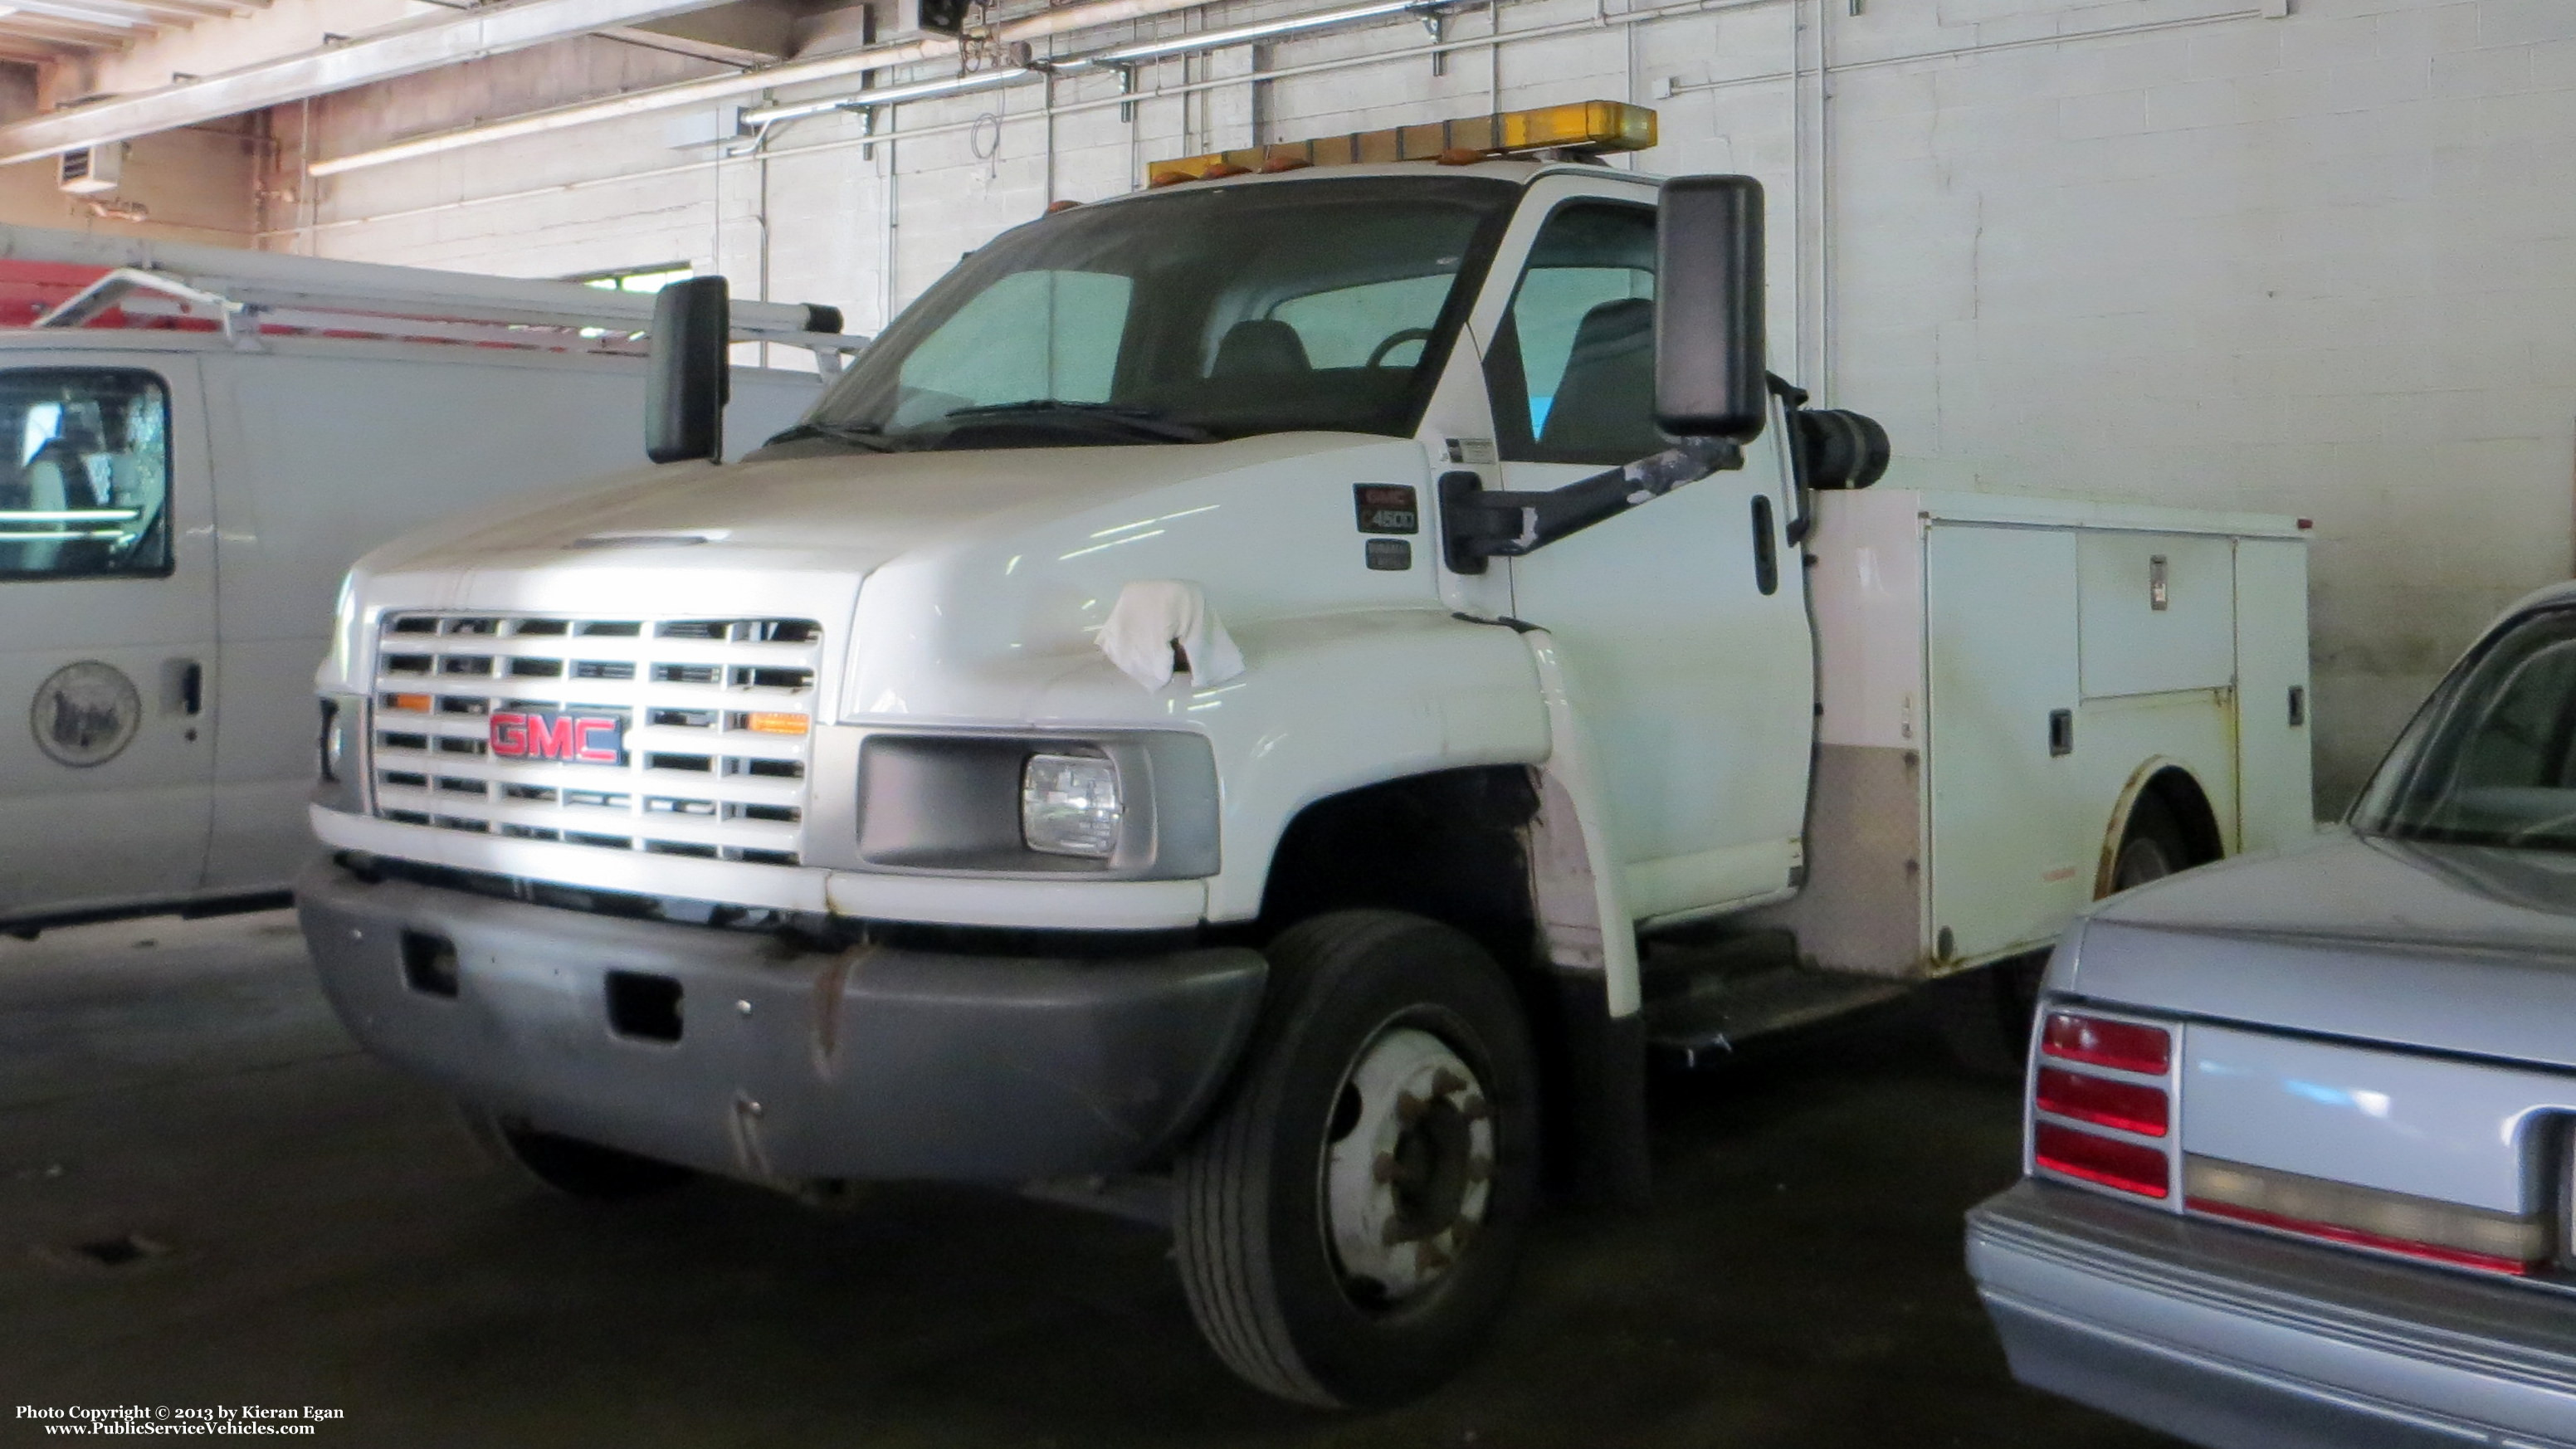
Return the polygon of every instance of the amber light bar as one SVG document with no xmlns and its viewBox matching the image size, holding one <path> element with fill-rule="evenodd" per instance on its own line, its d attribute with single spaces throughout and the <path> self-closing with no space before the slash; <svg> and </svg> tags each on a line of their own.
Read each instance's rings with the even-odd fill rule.
<svg viewBox="0 0 2576 1449">
<path fill-rule="evenodd" d="M 1179 182 L 1322 165 L 1377 164 L 1419 160 L 1462 162 L 1562 148 L 1583 151 L 1631 151 L 1652 148 L 1657 142 L 1657 118 L 1653 110 L 1624 103 L 1596 100 L 1310 139 L 1154 162 L 1145 167 L 1149 185 L 1160 186 Z"/>
<path fill-rule="evenodd" d="M 2187 1210 L 2348 1245 L 2500 1274 L 2527 1275 L 2545 1266 L 2552 1238 L 2545 1217 L 2515 1215 L 2199 1156 L 2185 1157 L 2185 1205 Z"/>
</svg>

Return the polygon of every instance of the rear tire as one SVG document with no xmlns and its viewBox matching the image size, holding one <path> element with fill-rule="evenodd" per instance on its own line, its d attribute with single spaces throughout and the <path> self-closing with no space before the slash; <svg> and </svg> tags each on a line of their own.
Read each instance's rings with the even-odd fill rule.
<svg viewBox="0 0 2576 1449">
<path fill-rule="evenodd" d="M 523 1122 L 472 1104 L 460 1104 L 460 1115 L 469 1134 L 489 1156 L 552 1191 L 571 1198 L 603 1203 L 629 1200 L 669 1190 L 693 1178 L 690 1169 L 576 1139 L 537 1131 Z"/>
<path fill-rule="evenodd" d="M 1176 1251 L 1192 1312 L 1213 1350 L 1241 1378 L 1278 1397 L 1324 1407 L 1380 1406 L 1418 1395 L 1454 1375 L 1475 1352 L 1506 1297 L 1536 1196 L 1539 1130 L 1534 1065 L 1522 1012 L 1502 971 L 1469 936 L 1435 921 L 1382 909 L 1319 915 L 1284 932 L 1269 948 L 1272 975 L 1265 1012 L 1227 1099 L 1177 1163 Z"/>
<path fill-rule="evenodd" d="M 2134 803 L 2121 846 L 2114 860 L 2109 893 L 2115 894 L 2142 886 L 2197 864 L 2189 837 L 2169 806 L 2154 793 L 2145 793 Z"/>
<path fill-rule="evenodd" d="M 2024 1072 L 2031 1024 L 2048 957 L 2045 951 L 2000 961 L 1935 980 L 1925 987 L 1925 1002 L 1933 1024 L 1954 1061 L 1973 1076 L 2000 1081 L 2020 1082 Z"/>
</svg>

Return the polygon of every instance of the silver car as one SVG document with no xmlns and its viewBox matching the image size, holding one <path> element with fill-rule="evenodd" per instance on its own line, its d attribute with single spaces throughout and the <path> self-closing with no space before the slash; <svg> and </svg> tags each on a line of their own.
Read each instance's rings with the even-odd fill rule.
<svg viewBox="0 0 2576 1449">
<path fill-rule="evenodd" d="M 2524 600 L 2471 650 L 2410 724 L 2347 821 L 2307 850 L 2203 868 L 2113 899 L 2068 932 L 2044 980 L 2026 1090 L 2025 1179 L 1970 1214 L 1968 1262 L 2018 1379 L 2203 1444 L 2231 1449 L 2438 1445 L 2576 1445 L 2576 1250 L 2571 1250 L 2571 1172 L 2576 1172 L 2576 584 Z"/>
</svg>

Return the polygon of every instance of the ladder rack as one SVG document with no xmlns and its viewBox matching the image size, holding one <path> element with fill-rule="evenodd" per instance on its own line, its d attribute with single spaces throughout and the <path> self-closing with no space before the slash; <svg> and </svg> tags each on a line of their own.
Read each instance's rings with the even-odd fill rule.
<svg viewBox="0 0 2576 1449">
<path fill-rule="evenodd" d="M 655 298 L 561 281 L 514 279 L 0 224 L 0 274 L 15 262 L 60 277 L 64 268 L 96 269 L 94 278 L 34 320 L 35 327 L 81 327 L 121 312 L 128 324 L 220 331 L 244 347 L 255 347 L 261 334 L 305 334 L 635 354 L 651 325 Z M 733 340 L 807 348 L 827 376 L 869 339 L 842 333 L 839 310 L 827 306 L 735 300 L 730 309 Z"/>
</svg>

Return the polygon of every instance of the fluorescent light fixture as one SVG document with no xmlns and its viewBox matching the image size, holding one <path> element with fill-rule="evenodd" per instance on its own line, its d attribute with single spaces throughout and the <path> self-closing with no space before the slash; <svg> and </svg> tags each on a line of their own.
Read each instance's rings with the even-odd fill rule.
<svg viewBox="0 0 2576 1449">
<path fill-rule="evenodd" d="M 1037 70 L 1025 67 L 1014 67 L 934 81 L 864 90 L 831 98 L 744 110 L 740 118 L 746 125 L 765 126 L 840 110 L 853 110 L 965 93 L 1014 83 L 1037 76 Z"/>
<path fill-rule="evenodd" d="M 1160 41 L 1123 46 L 1072 58 L 1059 64 L 1059 68 L 1121 66 L 1176 54 L 1200 52 L 1412 12 L 1428 13 L 1431 7 L 1425 0 L 1378 0 L 1374 3 L 1270 22 L 1254 23 L 1222 30 L 1188 33 Z"/>
</svg>

